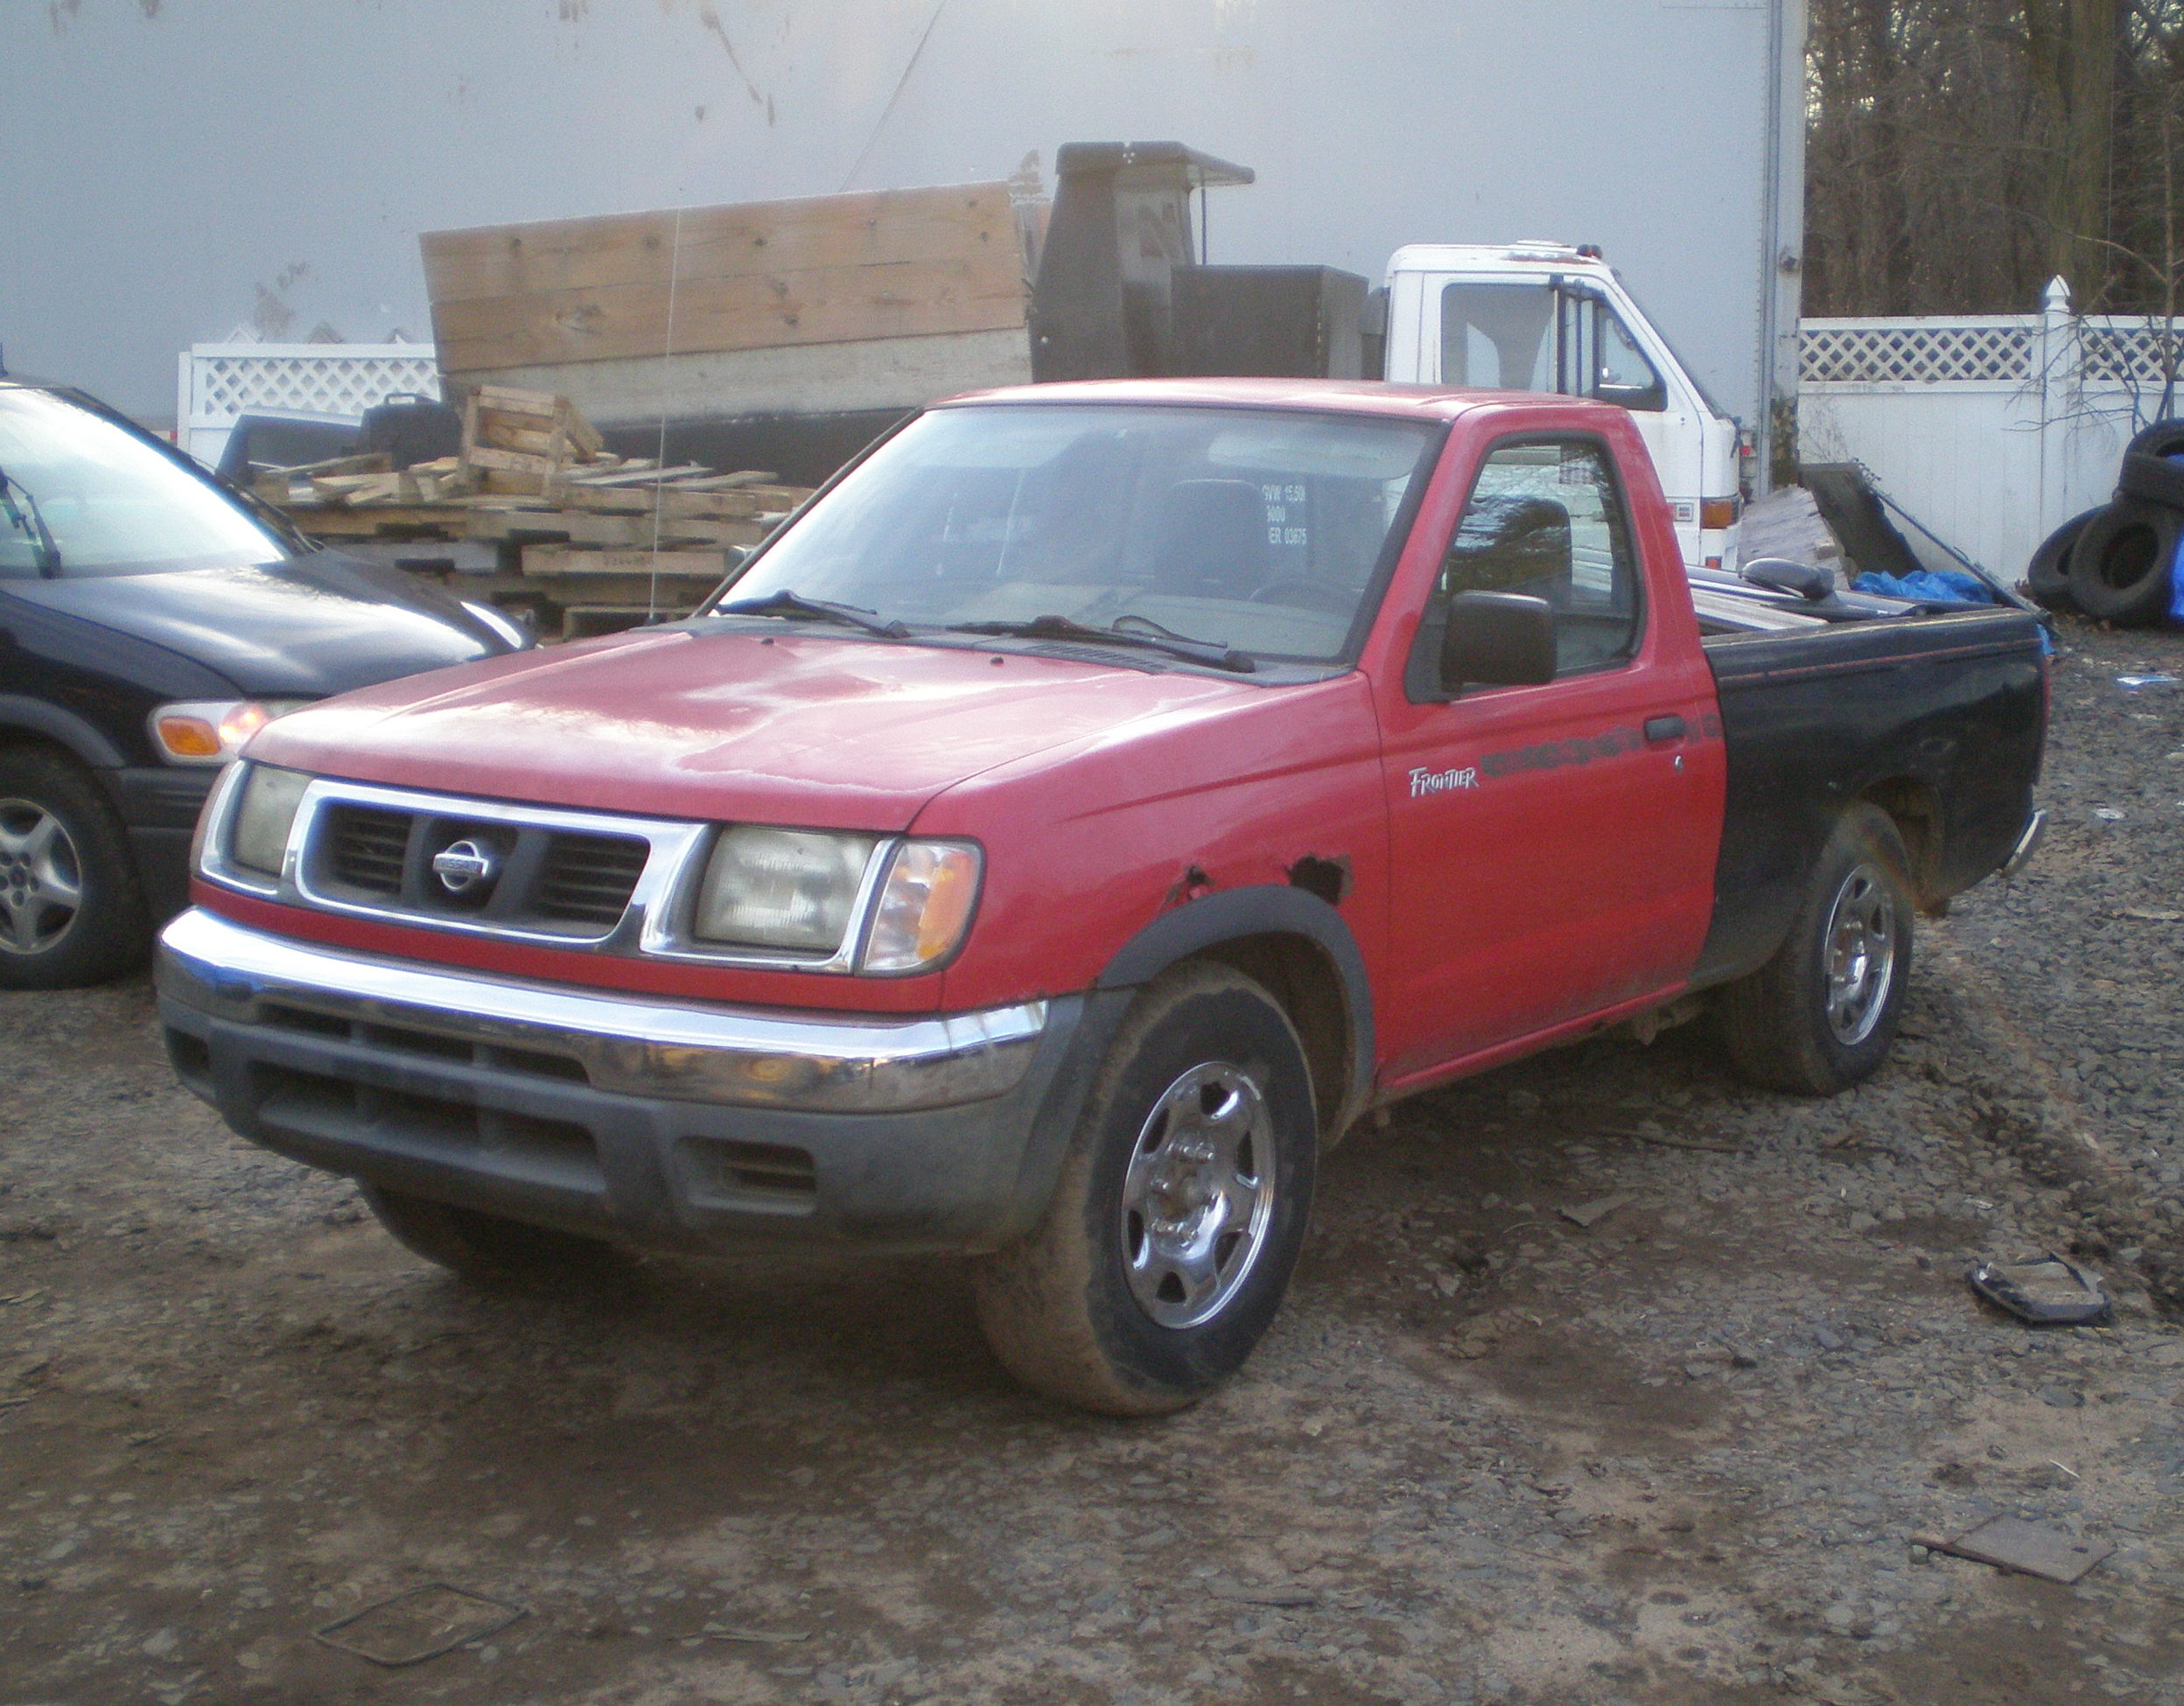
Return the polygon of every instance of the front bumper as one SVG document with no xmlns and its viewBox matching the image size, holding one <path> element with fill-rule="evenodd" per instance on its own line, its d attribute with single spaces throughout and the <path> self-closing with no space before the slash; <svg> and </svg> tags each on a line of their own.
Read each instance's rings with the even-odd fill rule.
<svg viewBox="0 0 2184 1706">
<path fill-rule="evenodd" d="M 162 933 L 157 978 L 168 1049 L 181 1078 L 246 1137 L 303 1162 L 438 1200 L 654 1248 L 698 1249 L 780 1235 L 895 1249 L 990 1248 L 1026 1229 L 1042 1206 L 1081 1089 L 1082 996 L 972 1014 L 870 1019 L 627 997 L 346 953 L 267 933 L 192 909 Z"/>
</svg>

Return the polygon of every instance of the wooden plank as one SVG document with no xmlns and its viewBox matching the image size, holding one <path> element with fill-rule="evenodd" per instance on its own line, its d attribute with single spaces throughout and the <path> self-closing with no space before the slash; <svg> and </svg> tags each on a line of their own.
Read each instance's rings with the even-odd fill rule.
<svg viewBox="0 0 2184 1706">
<path fill-rule="evenodd" d="M 479 385 L 472 394 L 480 409 L 539 416 L 549 423 L 554 418 L 562 400 L 556 394 L 496 385 Z"/>
<path fill-rule="evenodd" d="M 540 291 L 523 296 L 437 302 L 433 309 L 436 343 L 442 370 L 459 374 L 523 366 L 1018 329 L 1026 325 L 1027 298 L 1019 270 L 971 264 L 972 256 L 685 281 L 671 287 L 664 278 L 596 289 Z"/>
<path fill-rule="evenodd" d="M 692 577 L 718 580 L 727 573 L 727 557 L 723 550 L 582 550 L 557 545 L 525 546 L 522 563 L 525 575 L 549 577 L 578 575 L 602 575 L 621 577 Z"/>
<path fill-rule="evenodd" d="M 984 183 L 685 209 L 678 215 L 672 210 L 428 233 L 419 239 L 430 297 L 436 304 L 664 282 L 672 259 L 677 280 L 713 279 L 748 272 L 766 274 L 992 254 L 1020 276 L 1025 269 L 1007 184 Z"/>
<path fill-rule="evenodd" d="M 466 511 L 450 506 L 436 505 L 415 506 L 376 505 L 362 509 L 295 504 L 285 507 L 284 512 L 304 534 L 313 538 L 370 537 L 385 535 L 452 539 L 464 536 Z"/>
<path fill-rule="evenodd" d="M 691 491 L 672 486 L 658 489 L 657 500 L 662 514 L 683 518 L 739 519 L 786 512 L 795 507 L 811 495 L 808 488 L 773 486 L 746 488 L 728 492 Z M 565 487 L 556 500 L 565 509 L 649 514 L 655 505 L 654 491 L 571 485 Z"/>
<path fill-rule="evenodd" d="M 467 465 L 512 473 L 525 474 L 542 477 L 553 472 L 556 465 L 552 457 L 543 454 L 497 449 L 486 444 L 475 444 L 466 450 L 464 456 Z"/>
</svg>

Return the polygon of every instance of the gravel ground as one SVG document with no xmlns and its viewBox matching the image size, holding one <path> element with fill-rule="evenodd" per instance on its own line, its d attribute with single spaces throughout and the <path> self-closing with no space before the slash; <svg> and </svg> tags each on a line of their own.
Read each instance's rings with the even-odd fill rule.
<svg viewBox="0 0 2184 1706">
<path fill-rule="evenodd" d="M 1703 1028 L 1554 1054 L 1406 1105 L 1330 1157 L 1314 1237 L 1286 1311 L 1242 1379 L 1182 1417 L 1128 1425 L 1059 1413 L 1012 1389 L 977 1341 L 961 1274 L 948 1262 L 657 1264 L 606 1292 L 474 1292 L 442 1277 L 379 1234 L 348 1186 L 244 1146 L 170 1081 L 143 982 L 0 1005 L 0 1702 L 1170 1702 L 2032 1703 L 2101 1698 L 2183 1706 L 2184 1136 L 2173 1101 L 2184 1048 L 2175 990 L 2184 914 L 2184 688 L 2118 688 L 2139 667 L 2184 675 L 2184 640 L 2068 628 L 2045 795 L 2059 823 L 2033 870 L 1926 928 L 1905 1041 L 1876 1081 L 1829 1104 L 1753 1094 L 1730 1080 Z M 381 1669 L 312 1639 L 313 1628 L 431 1580 L 509 1600 L 528 1617 L 412 1669 Z M 1970 1257 L 2076 1250 L 2118 1295 L 2114 1328 L 2033 1333 L 1984 1309 L 1961 1280 Z M 1914 1540 L 2005 1511 L 2118 1549 L 2075 1590 L 1928 1552 Z M 1562 1208 L 1625 1199 L 1583 1228 Z"/>
</svg>

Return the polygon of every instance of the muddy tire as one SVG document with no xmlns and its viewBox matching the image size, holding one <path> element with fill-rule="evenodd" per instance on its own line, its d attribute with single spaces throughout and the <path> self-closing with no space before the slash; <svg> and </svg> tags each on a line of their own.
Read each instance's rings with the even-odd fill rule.
<svg viewBox="0 0 2184 1706">
<path fill-rule="evenodd" d="M 1810 1095 L 1831 1095 L 1868 1078 L 1881 1065 L 1893 1044 L 1912 964 L 1914 905 L 1903 842 L 1892 820 L 1873 806 L 1853 804 L 1840 815 L 1809 881 L 1807 891 L 1781 948 L 1760 970 L 1722 990 L 1720 1029 L 1740 1074 L 1762 1087 Z"/>
<path fill-rule="evenodd" d="M 604 1278 L 627 1269 L 631 1258 L 605 1241 L 470 1210 L 375 1185 L 360 1185 L 360 1195 L 386 1231 L 413 1253 L 470 1280 L 483 1283 Z"/>
<path fill-rule="evenodd" d="M 1242 1365 L 1268 1328 L 1283 1298 L 1305 1234 L 1316 1173 L 1318 1136 L 1309 1069 L 1297 1036 L 1283 1010 L 1258 983 L 1227 967 L 1199 963 L 1171 972 L 1145 989 L 1124 1020 L 1090 1093 L 1044 1220 L 1026 1240 L 973 1264 L 979 1320 L 998 1358 L 1030 1388 L 1088 1410 L 1126 1416 L 1166 1414 L 1197 1401 Z"/>
<path fill-rule="evenodd" d="M 74 761 L 56 752 L 30 745 L 0 749 L 0 989 L 74 988 L 107 981 L 140 965 L 148 947 L 148 920 L 141 885 L 122 822 L 95 780 Z"/>
</svg>

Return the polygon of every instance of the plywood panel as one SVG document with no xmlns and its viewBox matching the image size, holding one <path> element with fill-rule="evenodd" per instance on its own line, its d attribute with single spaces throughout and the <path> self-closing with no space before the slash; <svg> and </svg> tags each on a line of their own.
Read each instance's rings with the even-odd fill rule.
<svg viewBox="0 0 2184 1706">
<path fill-rule="evenodd" d="M 689 210 L 649 213 L 427 234 L 422 241 L 441 365 L 449 373 L 480 373 L 515 367 L 1000 330 L 1024 325 L 1026 295 L 1018 222 L 1004 185 L 990 184 Z"/>
</svg>

